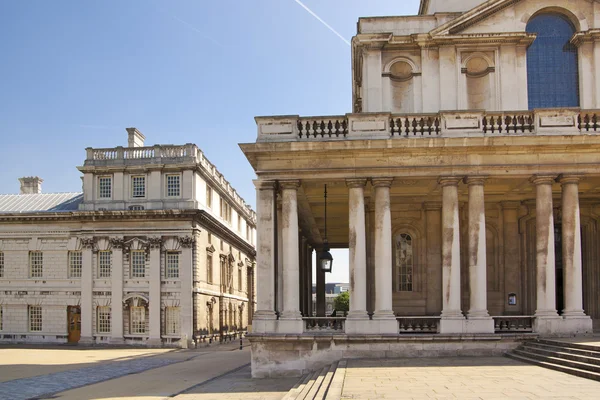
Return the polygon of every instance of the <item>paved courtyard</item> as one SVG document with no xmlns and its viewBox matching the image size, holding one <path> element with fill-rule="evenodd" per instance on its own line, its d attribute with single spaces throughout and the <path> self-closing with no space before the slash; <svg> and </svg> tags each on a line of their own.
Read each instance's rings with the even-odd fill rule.
<svg viewBox="0 0 600 400">
<path fill-rule="evenodd" d="M 0 347 L 0 400 L 40 399 L 84 400 L 133 399 L 154 400 L 172 398 L 179 400 L 280 400 L 298 382 L 297 378 L 253 380 L 250 376 L 250 354 L 248 346 L 240 351 L 238 345 L 234 343 L 192 350 L 132 349 L 30 348 Z M 341 399 L 570 399 L 589 399 L 600 398 L 600 383 L 500 357 L 458 358 L 441 358 L 380 360 L 348 360 Z"/>
</svg>

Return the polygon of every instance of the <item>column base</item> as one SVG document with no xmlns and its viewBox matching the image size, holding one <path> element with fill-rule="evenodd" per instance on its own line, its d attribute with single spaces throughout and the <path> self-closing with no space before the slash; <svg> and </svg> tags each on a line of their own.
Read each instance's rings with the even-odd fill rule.
<svg viewBox="0 0 600 400">
<path fill-rule="evenodd" d="M 368 314 L 366 310 L 361 310 L 359 311 L 350 311 L 347 316 L 346 319 L 347 320 L 353 320 L 351 319 L 360 320 L 369 319 Z"/>
<path fill-rule="evenodd" d="M 593 333 L 593 322 L 591 318 L 584 314 L 582 315 L 563 315 L 562 328 L 563 333 L 570 335 L 589 334 Z"/>
<path fill-rule="evenodd" d="M 544 336 L 559 336 L 563 335 L 562 329 L 562 325 L 563 319 L 557 315 L 538 315 L 536 313 L 533 324 L 533 330 L 534 332 Z"/>
<path fill-rule="evenodd" d="M 252 333 L 272 333 L 276 332 L 276 325 L 277 321 L 276 316 L 273 312 L 273 317 L 264 318 L 255 314 L 252 323 Z"/>
<path fill-rule="evenodd" d="M 439 334 L 461 334 L 465 332 L 465 320 L 464 316 L 460 315 L 461 316 L 447 317 L 443 316 L 440 320 L 439 325 Z"/>
<path fill-rule="evenodd" d="M 489 317 L 468 317 L 465 321 L 465 333 L 488 333 L 493 334 L 495 331 L 494 322 L 492 318 L 488 316 Z"/>
<path fill-rule="evenodd" d="M 304 331 L 304 321 L 300 318 L 280 318 L 276 323 L 276 332 L 283 334 L 302 334 Z"/>
</svg>

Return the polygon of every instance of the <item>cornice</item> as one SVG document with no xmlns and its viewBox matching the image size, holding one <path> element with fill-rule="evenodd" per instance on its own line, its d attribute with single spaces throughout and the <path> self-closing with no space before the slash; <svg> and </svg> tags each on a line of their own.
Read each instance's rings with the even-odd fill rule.
<svg viewBox="0 0 600 400">
<path fill-rule="evenodd" d="M 575 33 L 573 37 L 571 38 L 570 43 L 575 46 L 578 47 L 585 43 L 593 43 L 600 40 L 600 29 L 591 29 L 584 32 L 579 32 Z"/>
<path fill-rule="evenodd" d="M 461 15 L 455 19 L 448 22 L 436 28 L 429 33 L 433 36 L 442 35 L 448 33 L 452 35 L 462 31 L 471 26 L 508 7 L 521 1 L 522 0 L 498 0 L 494 2 L 486 2 Z"/>
</svg>

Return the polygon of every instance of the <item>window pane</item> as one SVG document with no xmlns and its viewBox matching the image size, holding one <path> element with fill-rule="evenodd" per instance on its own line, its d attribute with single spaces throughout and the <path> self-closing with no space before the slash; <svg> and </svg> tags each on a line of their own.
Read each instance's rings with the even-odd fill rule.
<svg viewBox="0 0 600 400">
<path fill-rule="evenodd" d="M 82 251 L 73 251 L 69 253 L 69 277 L 74 278 L 81 278 L 82 266 Z"/>
<path fill-rule="evenodd" d="M 145 278 L 145 260 L 146 256 L 144 251 L 131 251 L 131 276 L 135 278 Z"/>
<path fill-rule="evenodd" d="M 412 281 L 413 283 L 413 262 L 412 251 L 413 245 L 411 235 L 403 233 L 397 236 L 395 245 L 397 276 L 397 291 L 407 291 L 409 292 L 413 290 Z"/>
<path fill-rule="evenodd" d="M 212 283 L 213 268 L 212 269 L 213 259 L 212 254 L 208 254 L 207 257 L 207 281 L 208 283 Z"/>
<path fill-rule="evenodd" d="M 179 278 L 179 253 L 170 252 L 166 254 L 166 278 Z"/>
<path fill-rule="evenodd" d="M 109 306 L 99 306 L 97 309 L 97 333 L 111 333 L 111 310 Z"/>
<path fill-rule="evenodd" d="M 111 198 L 112 194 L 112 178 L 110 177 L 100 177 L 99 180 L 99 198 Z"/>
<path fill-rule="evenodd" d="M 111 261 L 112 255 L 111 251 L 98 251 L 98 278 L 111 278 Z"/>
<path fill-rule="evenodd" d="M 136 198 L 145 197 L 145 177 L 143 176 L 135 176 L 133 177 L 132 178 L 132 197 Z"/>
<path fill-rule="evenodd" d="M 43 252 L 30 252 L 30 276 L 33 278 L 39 278 L 43 277 Z"/>
<path fill-rule="evenodd" d="M 170 197 L 175 197 L 180 196 L 180 176 L 178 175 L 168 175 L 166 176 L 167 182 L 167 196 Z"/>
<path fill-rule="evenodd" d="M 577 48 L 569 42 L 575 32 L 573 25 L 563 16 L 556 14 L 541 14 L 531 19 L 526 28 L 528 33 L 536 33 L 537 37 L 527 51 L 527 64 L 529 109 L 561 107 L 579 107 L 579 88 L 578 59 Z"/>
<path fill-rule="evenodd" d="M 42 331 L 42 310 L 41 306 L 29 306 L 29 330 L 34 332 L 38 332 Z"/>
<path fill-rule="evenodd" d="M 4 277 L 4 253 L 2 252 L 0 252 L 0 278 Z"/>
<path fill-rule="evenodd" d="M 165 334 L 170 335 L 178 335 L 180 332 L 180 307 L 165 307 Z"/>
<path fill-rule="evenodd" d="M 130 310 L 131 322 L 131 334 L 143 334 L 146 332 L 145 313 L 145 307 L 140 307 L 132 306 Z"/>
</svg>

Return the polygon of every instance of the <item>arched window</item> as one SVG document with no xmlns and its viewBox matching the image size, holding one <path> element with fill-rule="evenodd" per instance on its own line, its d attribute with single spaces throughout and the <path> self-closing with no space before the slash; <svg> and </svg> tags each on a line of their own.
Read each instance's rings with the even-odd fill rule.
<svg viewBox="0 0 600 400">
<path fill-rule="evenodd" d="M 571 44 L 570 40 L 575 32 L 575 26 L 565 17 L 558 14 L 541 14 L 532 18 L 527 25 L 526 32 L 537 34 L 537 37 L 527 51 L 527 65 L 529 109 L 561 107 L 579 107 L 579 85 L 577 48 Z"/>
<path fill-rule="evenodd" d="M 413 267 L 414 263 L 413 250 L 413 241 L 411 236 L 405 232 L 396 236 L 395 245 L 396 270 L 397 272 L 397 291 L 404 292 L 409 292 L 413 291 Z"/>
</svg>

